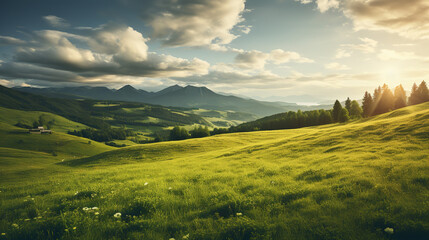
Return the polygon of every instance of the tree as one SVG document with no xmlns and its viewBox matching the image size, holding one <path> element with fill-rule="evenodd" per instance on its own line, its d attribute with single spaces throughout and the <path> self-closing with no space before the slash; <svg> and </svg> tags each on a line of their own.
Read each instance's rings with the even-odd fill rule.
<svg viewBox="0 0 429 240">
<path fill-rule="evenodd" d="M 345 102 L 345 107 L 350 113 L 351 107 L 351 101 L 349 97 L 348 97 L 346 101 Z"/>
<path fill-rule="evenodd" d="M 358 102 L 355 100 L 354 99 L 351 103 L 351 105 L 350 109 L 349 114 L 351 118 L 361 118 L 362 116 L 363 111 L 361 107 L 360 107 Z"/>
<path fill-rule="evenodd" d="M 210 136 L 210 132 L 207 126 L 206 125 L 204 129 L 202 126 L 199 126 L 198 128 L 195 126 L 193 130 L 192 132 L 191 130 L 191 137 L 194 138 L 199 138 L 203 137 Z"/>
<path fill-rule="evenodd" d="M 341 103 L 337 100 L 336 100 L 334 104 L 334 106 L 332 112 L 332 117 L 334 121 L 334 122 L 338 122 L 339 121 L 339 117 L 342 107 Z"/>
<path fill-rule="evenodd" d="M 394 98 L 393 94 L 386 84 L 384 84 L 382 89 L 382 93 L 377 104 L 376 105 L 373 114 L 376 115 L 388 112 L 394 109 Z"/>
<path fill-rule="evenodd" d="M 341 108 L 338 119 L 339 122 L 345 122 L 349 120 L 350 118 L 349 114 L 346 108 Z"/>
<path fill-rule="evenodd" d="M 408 99 L 408 104 L 410 105 L 414 105 L 419 103 L 418 88 L 415 82 L 412 87 L 412 89 L 410 95 Z"/>
<path fill-rule="evenodd" d="M 407 101 L 406 93 L 402 85 L 400 85 L 396 87 L 394 91 L 394 109 L 398 109 L 406 106 L 406 99 Z"/>
<path fill-rule="evenodd" d="M 375 89 L 373 95 L 373 103 L 377 104 L 381 97 L 382 91 L 381 87 L 379 85 L 378 88 Z"/>
<path fill-rule="evenodd" d="M 333 120 L 332 116 L 330 112 L 322 109 L 321 111 L 320 109 L 319 124 L 328 124 L 333 122 Z"/>
<path fill-rule="evenodd" d="M 185 128 L 182 128 L 178 126 L 175 126 L 170 132 L 170 139 L 173 140 L 183 140 L 189 138 L 190 136 L 188 132 Z"/>
<path fill-rule="evenodd" d="M 368 117 L 372 115 L 373 104 L 373 100 L 371 94 L 367 92 L 365 92 L 362 104 L 363 115 L 364 117 Z"/>
<path fill-rule="evenodd" d="M 427 86 L 425 82 L 426 81 L 422 81 L 417 90 L 419 98 L 419 103 L 423 103 L 424 102 L 429 101 L 429 91 Z"/>
</svg>

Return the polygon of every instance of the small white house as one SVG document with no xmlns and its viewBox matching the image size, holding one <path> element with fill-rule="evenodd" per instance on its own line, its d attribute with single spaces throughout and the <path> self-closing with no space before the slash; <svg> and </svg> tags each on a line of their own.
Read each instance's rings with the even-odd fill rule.
<svg viewBox="0 0 429 240">
<path fill-rule="evenodd" d="M 29 129 L 29 133 L 32 134 L 52 134 L 52 131 L 50 130 L 44 129 L 44 127 L 42 126 L 38 126 L 38 128 L 36 129 Z"/>
</svg>

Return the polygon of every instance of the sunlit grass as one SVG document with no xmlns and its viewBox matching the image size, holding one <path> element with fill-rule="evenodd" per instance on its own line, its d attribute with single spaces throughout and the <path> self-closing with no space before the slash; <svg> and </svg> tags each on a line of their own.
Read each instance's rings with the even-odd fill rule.
<svg viewBox="0 0 429 240">
<path fill-rule="evenodd" d="M 179 239 L 425 239 L 429 234 L 429 104 L 422 104 L 368 119 L 353 122 L 300 129 L 219 135 L 213 137 L 172 142 L 165 142 L 124 148 L 83 159 L 66 161 L 60 164 L 48 155 L 43 163 L 44 154 L 34 152 L 39 171 L 28 171 L 29 158 L 16 154 L 15 159 L 23 164 L 7 164 L 14 156 L 10 156 L 8 161 L 2 160 L 2 182 L 0 188 L 0 228 L 4 239 Z M 6 177 L 24 171 L 25 178 L 10 178 Z M 8 154 L 8 149 L 4 149 L 0 154 Z"/>
</svg>

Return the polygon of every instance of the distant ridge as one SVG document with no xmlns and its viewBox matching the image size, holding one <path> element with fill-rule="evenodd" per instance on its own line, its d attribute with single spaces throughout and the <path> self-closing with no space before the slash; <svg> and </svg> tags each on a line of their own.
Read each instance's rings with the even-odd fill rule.
<svg viewBox="0 0 429 240">
<path fill-rule="evenodd" d="M 157 92 L 150 92 L 132 87 L 131 85 L 126 85 L 117 90 L 104 87 L 87 87 L 89 86 L 77 87 L 49 88 L 15 87 L 15 89 L 20 91 L 52 97 L 69 98 L 84 98 L 100 100 L 113 100 L 134 102 L 147 103 L 166 106 L 193 108 L 202 108 L 211 110 L 234 111 L 254 114 L 261 117 L 292 110 L 293 111 L 300 109 L 302 110 L 325 109 L 330 108 L 332 105 L 314 106 L 302 106 L 292 103 L 258 101 L 253 99 L 245 98 L 229 95 L 219 94 L 205 87 L 198 87 L 189 85 L 184 87 L 177 85 L 171 86 Z"/>
</svg>

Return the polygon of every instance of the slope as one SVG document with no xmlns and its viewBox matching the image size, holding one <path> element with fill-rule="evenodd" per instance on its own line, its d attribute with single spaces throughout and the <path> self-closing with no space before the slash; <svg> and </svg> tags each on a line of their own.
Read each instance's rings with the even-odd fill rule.
<svg viewBox="0 0 429 240">
<path fill-rule="evenodd" d="M 1 189 L 4 200 L 0 206 L 0 227 L 10 238 L 57 239 L 104 239 L 108 238 L 147 239 L 390 239 L 426 239 L 429 233 L 429 207 L 426 202 L 429 192 L 429 103 L 402 109 L 372 118 L 344 124 L 334 124 L 300 129 L 228 134 L 200 139 L 160 143 L 125 148 L 103 153 L 92 157 L 68 161 L 51 167 L 64 172 L 48 178 L 39 173 L 29 174 L 27 181 L 6 182 Z M 20 204 L 29 199 L 28 194 L 35 199 L 29 204 Z M 36 220 L 25 221 L 30 216 Z M 12 223 L 18 224 L 19 228 L 13 227 Z M 90 210 L 83 207 L 97 207 Z M 30 180 L 37 179 L 37 184 Z"/>
</svg>

